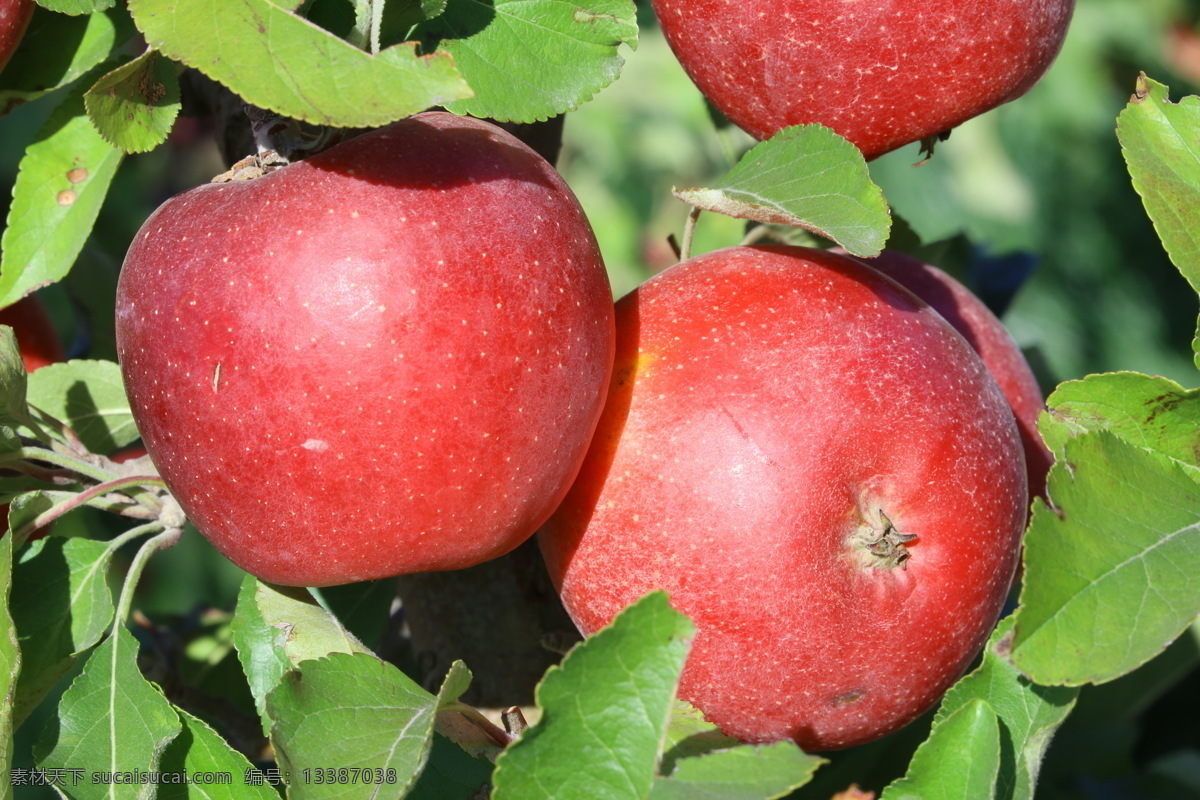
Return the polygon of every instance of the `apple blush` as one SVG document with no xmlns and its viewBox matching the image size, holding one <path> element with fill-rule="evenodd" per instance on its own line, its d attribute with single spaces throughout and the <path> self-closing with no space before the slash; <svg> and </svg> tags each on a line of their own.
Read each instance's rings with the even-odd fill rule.
<svg viewBox="0 0 1200 800">
<path fill-rule="evenodd" d="M 551 165 L 515 138 L 486 122 L 434 111 L 376 130 L 255 179 L 203 185 L 167 201 L 143 225 L 125 258 L 117 293 L 117 348 L 133 414 L 151 458 L 190 520 L 225 556 L 258 578 L 281 584 L 323 586 L 424 571 L 464 568 L 507 553 L 531 535 L 559 503 L 579 468 L 598 418 L 613 361 L 613 299 L 596 241 L 577 201 Z"/>
<path fill-rule="evenodd" d="M 1040 79 L 1061 49 L 1075 0 L 856 0 L 852 2 L 809 0 L 651 0 L 670 48 L 698 88 L 728 119 L 760 140 L 787 126 L 819 122 L 858 145 L 868 160 L 910 143 L 947 134 L 953 127 L 1024 94 Z"/>
<path fill-rule="evenodd" d="M 694 258 L 664 271 L 617 303 L 617 353 L 607 403 L 581 472 L 563 503 L 539 533 L 539 542 L 567 610 L 583 633 L 596 632 L 632 601 L 653 590 L 667 590 L 674 606 L 694 619 L 697 632 L 678 692 L 727 734 L 752 743 L 791 739 L 807 750 L 831 750 L 864 743 L 903 727 L 933 705 L 968 666 L 995 625 L 1016 569 L 1027 505 L 1026 475 L 1020 436 L 1008 403 L 976 352 L 929 305 L 878 272 L 844 255 L 793 247 L 757 246 L 728 248 Z"/>
<path fill-rule="evenodd" d="M 1024 448 L 1030 497 L 1045 497 L 1046 481 L 1054 457 L 1037 431 L 1037 419 L 1045 407 L 1045 400 L 1033 371 L 1021 350 L 999 318 L 971 290 L 943 270 L 897 250 L 885 250 L 878 257 L 858 259 L 896 281 L 928 303 L 962 335 L 977 353 L 996 381 L 1014 413 Z"/>
</svg>

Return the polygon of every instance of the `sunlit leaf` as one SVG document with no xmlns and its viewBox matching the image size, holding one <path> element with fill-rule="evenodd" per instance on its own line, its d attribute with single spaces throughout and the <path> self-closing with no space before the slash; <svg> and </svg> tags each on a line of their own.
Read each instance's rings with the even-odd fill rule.
<svg viewBox="0 0 1200 800">
<path fill-rule="evenodd" d="M 206 74 L 256 106 L 311 123 L 347 127 L 379 126 L 471 94 L 449 55 L 441 53 L 418 57 L 413 43 L 392 46 L 373 56 L 267 0 L 207 0 L 183 4 L 172 0 L 130 0 L 129 9 L 151 47 Z"/>
<path fill-rule="evenodd" d="M 801 227 L 840 244 L 856 256 L 875 256 L 881 252 L 890 228 L 890 214 L 881 190 L 871 181 L 863 154 L 852 144 L 820 124 L 788 127 L 748 151 L 727 175 L 711 187 L 675 190 L 676 197 L 696 207 L 743 219 Z"/>
<path fill-rule="evenodd" d="M 1025 579 L 1016 616 L 1012 660 L 1037 683 L 1074 685 L 1107 681 L 1130 671 L 1158 654 L 1200 614 L 1200 486 L 1190 473 L 1167 457 L 1131 445 L 1104 431 L 1076 437 L 1065 444 L 1065 460 L 1053 466 L 1048 489 L 1056 509 L 1052 511 L 1039 503 L 1025 541 Z"/>
</svg>

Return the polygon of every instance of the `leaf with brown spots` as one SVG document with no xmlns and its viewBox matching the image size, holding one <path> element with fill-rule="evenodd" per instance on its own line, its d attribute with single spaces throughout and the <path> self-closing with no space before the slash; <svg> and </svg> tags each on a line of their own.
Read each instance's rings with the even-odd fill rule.
<svg viewBox="0 0 1200 800">
<path fill-rule="evenodd" d="M 144 54 L 101 77 L 84 96 L 85 106 L 89 117 L 103 138 L 112 145 L 130 153 L 149 151 L 165 141 L 180 110 L 180 92 L 175 65 L 156 51 L 148 50 Z"/>
<path fill-rule="evenodd" d="M 1049 448 L 1060 454 L 1068 440 L 1088 432 L 1106 430 L 1134 446 L 1148 449 L 1169 457 L 1191 470 L 1200 470 L 1200 391 L 1183 389 L 1179 384 L 1165 378 L 1128 372 L 1091 375 L 1084 379 L 1062 383 L 1048 400 L 1049 412 L 1042 417 L 1039 428 Z"/>
</svg>

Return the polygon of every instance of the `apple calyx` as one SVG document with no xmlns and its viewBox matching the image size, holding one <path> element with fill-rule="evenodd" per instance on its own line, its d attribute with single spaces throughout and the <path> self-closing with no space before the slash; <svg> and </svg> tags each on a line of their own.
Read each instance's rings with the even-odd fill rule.
<svg viewBox="0 0 1200 800">
<path fill-rule="evenodd" d="M 892 570 L 896 568 L 908 569 L 906 563 L 912 554 L 906 545 L 919 538 L 914 534 L 902 533 L 895 526 L 881 508 L 878 512 L 879 520 L 878 524 L 865 520 L 852 535 L 849 543 L 856 562 L 860 567 Z"/>
</svg>

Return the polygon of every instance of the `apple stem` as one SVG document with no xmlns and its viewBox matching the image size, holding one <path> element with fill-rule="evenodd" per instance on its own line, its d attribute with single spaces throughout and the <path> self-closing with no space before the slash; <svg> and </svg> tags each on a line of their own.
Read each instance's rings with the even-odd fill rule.
<svg viewBox="0 0 1200 800">
<path fill-rule="evenodd" d="M 684 261 L 690 258 L 696 225 L 702 210 L 698 207 L 693 206 L 685 223 L 680 243 L 679 252 L 680 261 Z"/>
<path fill-rule="evenodd" d="M 70 493 L 68 499 L 40 514 L 31 521 L 13 531 L 16 541 L 23 541 L 30 533 L 51 523 L 67 513 L 105 495 L 128 488 L 135 488 L 143 486 L 147 483 L 163 484 L 160 478 L 149 476 L 135 476 L 115 480 L 99 484 L 79 493 Z M 155 511 L 152 518 L 157 520 L 159 512 Z"/>
<path fill-rule="evenodd" d="M 151 555 L 160 550 L 165 549 L 177 543 L 182 533 L 182 528 L 172 527 L 165 527 L 162 521 L 156 520 L 137 527 L 118 537 L 110 543 L 110 549 L 139 536 L 157 532 L 155 536 L 142 545 L 135 556 L 125 576 L 112 630 L 114 635 L 129 616 L 137 583 Z"/>
<path fill-rule="evenodd" d="M 347 39 L 354 46 L 367 51 L 373 55 L 378 54 L 380 47 L 380 29 L 384 3 L 380 0 L 355 0 L 355 25 Z"/>
</svg>

